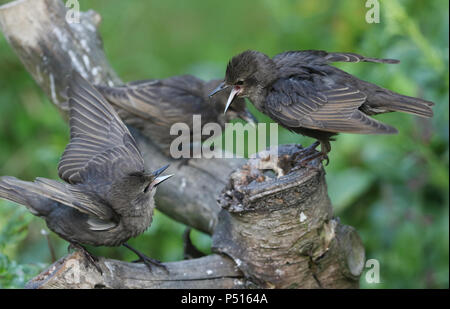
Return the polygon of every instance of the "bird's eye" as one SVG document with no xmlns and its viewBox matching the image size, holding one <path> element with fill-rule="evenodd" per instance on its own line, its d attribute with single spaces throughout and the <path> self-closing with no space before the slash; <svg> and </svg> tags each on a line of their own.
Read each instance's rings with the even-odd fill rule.
<svg viewBox="0 0 450 309">
<path fill-rule="evenodd" d="M 236 85 L 243 85 L 244 81 L 242 80 L 238 80 L 240 81 L 237 81 Z"/>
<path fill-rule="evenodd" d="M 147 193 L 150 187 L 150 184 L 145 187 L 143 192 L 146 193 Z"/>
</svg>

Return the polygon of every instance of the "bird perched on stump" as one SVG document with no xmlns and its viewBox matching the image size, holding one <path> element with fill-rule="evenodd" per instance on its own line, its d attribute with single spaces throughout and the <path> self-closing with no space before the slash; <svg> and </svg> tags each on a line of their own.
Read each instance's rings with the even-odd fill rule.
<svg viewBox="0 0 450 309">
<path fill-rule="evenodd" d="M 328 64 L 334 62 L 353 62 L 398 63 L 398 60 L 371 58 L 352 53 L 332 53 L 316 50 L 292 51 L 281 53 L 272 58 L 260 52 L 248 50 L 232 58 L 228 64 L 224 81 L 209 95 L 211 96 L 225 89 L 232 88 L 225 108 L 225 112 L 235 98 L 249 98 L 258 110 L 269 116 L 280 125 L 294 132 L 319 140 L 308 148 L 309 155 L 300 162 L 304 163 L 316 158 L 328 159 L 327 155 L 331 149 L 330 141 L 337 133 L 390 134 L 398 133 L 396 129 L 370 117 L 377 114 L 398 111 L 431 118 L 433 103 L 419 98 L 402 95 L 357 78 Z M 321 153 L 313 153 L 320 142 Z"/>
<path fill-rule="evenodd" d="M 31 213 L 44 219 L 50 229 L 73 246 L 83 252 L 88 260 L 101 270 L 96 263 L 97 259 L 88 252 L 82 245 L 105 246 L 118 246 L 123 245 L 137 254 L 150 269 L 152 264 L 163 266 L 158 261 L 151 259 L 127 245 L 126 241 L 143 233 L 151 224 L 154 207 L 154 195 L 156 187 L 171 176 L 160 176 L 167 166 L 152 172 L 146 171 L 143 159 L 134 139 L 114 110 L 106 101 L 98 91 L 78 74 L 73 73 L 69 84 L 68 97 L 70 120 L 70 142 L 66 147 L 58 166 L 59 175 L 63 182 L 38 177 L 33 182 L 23 181 L 14 177 L 6 176 L 0 178 L 0 197 L 26 206 Z"/>
<path fill-rule="evenodd" d="M 229 114 L 224 115 L 223 111 L 230 91 L 226 92 L 213 98 L 214 104 L 210 104 L 209 93 L 219 85 L 222 80 L 212 80 L 207 82 L 190 75 L 170 77 L 166 79 L 135 81 L 119 87 L 96 86 L 97 90 L 113 105 L 124 109 L 135 117 L 127 119 L 127 123 L 138 129 L 155 143 L 165 155 L 170 156 L 170 146 L 176 136 L 170 134 L 170 127 L 176 123 L 184 123 L 190 127 L 190 140 L 185 144 L 193 144 L 193 115 L 201 115 L 202 126 L 208 123 L 218 123 L 223 129 L 226 122 L 238 117 L 250 123 L 254 123 L 255 119 L 246 108 L 245 99 L 237 99 L 233 107 L 230 107 Z M 203 140 L 209 136 L 202 135 Z"/>
</svg>

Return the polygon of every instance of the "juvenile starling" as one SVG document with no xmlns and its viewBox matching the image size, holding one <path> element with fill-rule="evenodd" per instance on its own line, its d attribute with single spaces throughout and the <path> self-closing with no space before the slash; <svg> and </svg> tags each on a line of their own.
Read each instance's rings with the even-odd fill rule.
<svg viewBox="0 0 450 309">
<path fill-rule="evenodd" d="M 133 138 L 114 110 L 98 92 L 78 74 L 72 74 L 68 92 L 70 113 L 70 141 L 63 154 L 58 167 L 59 176 L 64 182 L 41 178 L 36 178 L 34 182 L 22 181 L 14 177 L 6 176 L 0 178 L 0 197 L 26 206 L 31 213 L 44 219 L 50 229 L 73 246 L 81 250 L 90 261 L 102 272 L 95 262 L 96 258 L 89 254 L 81 244 L 97 246 L 118 246 L 123 245 L 137 254 L 141 260 L 151 269 L 151 264 L 162 265 L 157 261 L 147 257 L 126 244 L 127 240 L 144 232 L 151 224 L 154 206 L 154 195 L 156 187 L 171 176 L 159 176 L 168 167 L 166 166 L 153 172 L 146 172 L 144 162 Z"/>
<path fill-rule="evenodd" d="M 201 115 L 202 126 L 208 123 L 217 123 L 223 128 L 225 123 L 237 117 L 253 124 L 255 120 L 246 108 L 245 99 L 237 99 L 229 114 L 224 115 L 223 111 L 230 91 L 226 92 L 214 98 L 212 103 L 207 95 L 220 84 L 221 80 L 212 80 L 207 82 L 190 75 L 183 75 L 165 79 L 136 81 L 119 87 L 96 86 L 97 90 L 113 105 L 120 107 L 135 116 L 126 122 L 138 129 L 153 141 L 166 155 L 170 157 L 170 145 L 177 136 L 169 134 L 171 126 L 176 123 L 186 123 L 190 128 L 190 139 L 186 144 L 192 144 L 193 138 L 193 115 Z M 209 136 L 202 135 L 202 141 Z"/>
<path fill-rule="evenodd" d="M 398 63 L 399 60 L 370 58 L 352 53 L 331 53 L 313 50 L 283 52 L 270 59 L 266 54 L 255 51 L 246 51 L 232 58 L 227 67 L 224 81 L 210 95 L 228 88 L 232 89 L 225 108 L 225 112 L 235 97 L 242 98 L 248 97 L 258 110 L 267 115 L 287 129 L 319 140 L 307 149 L 311 152 L 321 143 L 321 152 L 307 156 L 303 162 L 319 157 L 326 159 L 331 148 L 330 141 L 333 136 L 340 133 L 379 134 L 395 134 L 397 130 L 370 117 L 377 114 L 398 111 L 431 118 L 433 102 L 402 95 L 357 78 L 335 67 L 328 65 L 332 62 L 355 62 Z"/>
</svg>

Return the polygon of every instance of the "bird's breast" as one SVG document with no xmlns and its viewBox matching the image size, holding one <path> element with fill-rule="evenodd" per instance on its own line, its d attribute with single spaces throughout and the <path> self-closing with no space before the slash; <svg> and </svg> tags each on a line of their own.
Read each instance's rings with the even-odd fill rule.
<svg viewBox="0 0 450 309">
<path fill-rule="evenodd" d="M 131 237 L 135 237 L 143 233 L 150 225 L 152 221 L 153 213 L 155 205 L 153 200 L 149 200 L 151 201 L 142 202 L 131 205 L 126 211 L 121 214 L 120 224 L 123 229 L 129 231 Z"/>
</svg>

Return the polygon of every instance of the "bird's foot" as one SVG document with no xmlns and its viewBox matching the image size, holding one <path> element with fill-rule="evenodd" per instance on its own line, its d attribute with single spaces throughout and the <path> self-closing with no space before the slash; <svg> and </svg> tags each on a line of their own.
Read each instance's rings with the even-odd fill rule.
<svg viewBox="0 0 450 309">
<path fill-rule="evenodd" d="M 169 272 L 167 268 L 161 261 L 148 257 L 139 251 L 133 248 L 127 244 L 124 244 L 124 246 L 135 253 L 139 258 L 138 260 L 133 261 L 133 263 L 143 263 L 146 265 L 150 272 L 152 272 L 152 266 L 156 266 L 162 268 L 163 268 L 166 273 L 170 273 Z"/>
<path fill-rule="evenodd" d="M 155 266 L 162 268 L 168 275 L 169 273 L 169 272 L 166 266 L 160 261 L 156 259 L 151 258 L 144 255 L 140 257 L 139 258 L 139 259 L 132 262 L 135 263 L 144 263 L 150 271 L 151 273 L 152 271 L 152 267 Z"/>
<path fill-rule="evenodd" d="M 309 163 L 317 159 L 320 159 L 320 161 L 326 161 L 324 165 L 327 166 L 329 163 L 329 158 L 327 154 L 322 152 L 316 152 L 306 157 L 299 161 L 299 165 L 306 167 L 308 164 Z"/>
<path fill-rule="evenodd" d="M 329 163 L 329 158 L 327 154 L 328 153 L 314 151 L 316 150 L 314 149 L 307 149 L 311 147 L 311 146 L 305 149 L 306 152 L 302 151 L 296 154 L 296 156 L 294 160 L 296 160 L 299 154 L 302 154 L 302 157 L 298 160 L 296 162 L 296 166 L 290 171 L 295 171 L 310 166 L 315 169 L 319 169 L 319 167 L 315 165 L 312 166 L 308 164 L 317 159 L 320 159 L 320 161 L 326 161 L 324 165 L 327 166 Z M 306 154 L 308 156 L 303 156 Z"/>
<path fill-rule="evenodd" d="M 295 161 L 299 156 L 303 157 L 305 156 L 309 156 L 313 154 L 317 153 L 316 149 L 320 144 L 320 142 L 314 142 L 314 143 L 306 148 L 304 148 L 293 154 L 292 160 Z"/>
<path fill-rule="evenodd" d="M 77 250 L 81 252 L 82 252 L 86 259 L 91 265 L 95 267 L 100 274 L 103 275 L 103 271 L 102 270 L 99 266 L 98 264 L 99 260 L 96 256 L 92 255 L 86 248 L 79 244 L 75 243 L 70 243 L 68 250 Z"/>
</svg>

